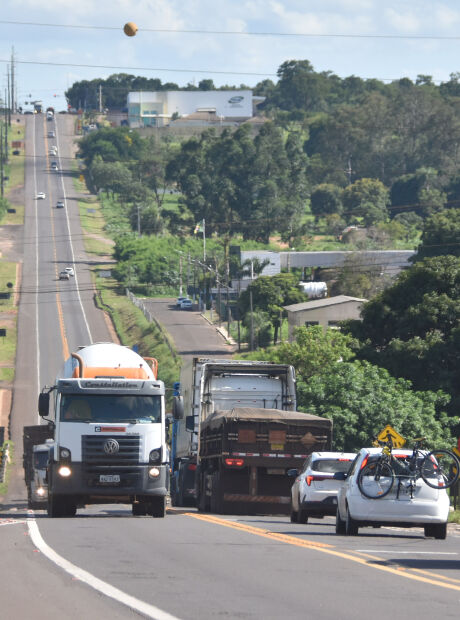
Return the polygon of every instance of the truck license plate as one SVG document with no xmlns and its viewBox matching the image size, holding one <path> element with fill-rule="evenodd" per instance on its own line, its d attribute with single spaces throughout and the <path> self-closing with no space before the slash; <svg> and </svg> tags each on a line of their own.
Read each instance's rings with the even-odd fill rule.
<svg viewBox="0 0 460 620">
<path fill-rule="evenodd" d="M 119 483 L 120 481 L 120 475 L 100 475 L 99 478 L 99 482 L 102 483 Z"/>
</svg>

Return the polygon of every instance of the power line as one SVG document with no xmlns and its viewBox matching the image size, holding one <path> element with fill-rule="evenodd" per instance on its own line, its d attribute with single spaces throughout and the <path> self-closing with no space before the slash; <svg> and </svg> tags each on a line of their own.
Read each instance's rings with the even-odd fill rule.
<svg viewBox="0 0 460 620">
<path fill-rule="evenodd" d="M 460 40 L 460 36 L 424 35 L 377 34 L 366 34 L 324 33 L 303 33 L 270 31 L 270 32 L 218 30 L 190 29 L 144 28 L 140 27 L 138 32 L 145 32 L 171 34 L 221 35 L 242 36 L 269 37 L 331 38 L 358 39 L 385 39 L 408 40 Z M 59 28 L 104 30 L 111 31 L 120 31 L 123 29 L 119 26 L 107 26 L 64 24 L 29 22 L 0 20 L 0 24 Z"/>
<path fill-rule="evenodd" d="M 176 69 L 168 68 L 146 67 L 137 67 L 114 65 L 101 65 L 72 63 L 68 62 L 64 63 L 39 61 L 20 60 L 16 59 L 16 64 L 43 65 L 52 66 L 88 68 L 107 69 L 116 69 L 126 71 L 145 71 L 166 72 L 189 73 L 200 74 L 198 73 L 208 74 L 231 75 L 240 75 L 264 77 L 269 76 L 277 77 L 277 74 L 267 72 L 263 73 L 236 71 L 208 70 L 198 69 Z M 0 62 L 9 62 L 4 59 L 0 59 Z"/>
</svg>

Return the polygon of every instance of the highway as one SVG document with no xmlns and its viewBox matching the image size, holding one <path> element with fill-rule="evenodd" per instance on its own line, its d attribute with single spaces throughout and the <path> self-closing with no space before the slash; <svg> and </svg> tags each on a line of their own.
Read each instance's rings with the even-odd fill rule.
<svg viewBox="0 0 460 620">
<path fill-rule="evenodd" d="M 28 512 L 20 461 L 22 426 L 37 423 L 37 396 L 42 386 L 51 384 L 64 358 L 81 344 L 112 339 L 103 314 L 94 307 L 88 260 L 83 249 L 75 190 L 71 179 L 72 161 L 73 118 L 64 114 L 51 124 L 40 115 L 27 117 L 26 211 L 17 362 L 11 430 L 16 446 L 15 462 L 5 503 L 0 508 L 0 617 L 11 619 L 123 619 L 143 617 L 165 620 L 210 620 L 215 618 L 349 620 L 368 615 L 382 620 L 395 613 L 424 620 L 436 617 L 457 619 L 460 608 L 460 526 L 449 526 L 447 541 L 425 539 L 421 529 L 362 529 L 357 537 L 336 536 L 333 518 L 311 519 L 308 524 L 292 524 L 286 516 L 243 516 L 200 514 L 191 509 L 169 509 L 165 520 L 131 516 L 131 506 L 107 505 L 79 510 L 75 518 L 48 519 L 44 511 Z M 215 330 L 195 313 L 170 310 L 167 302 L 151 302 L 150 309 L 170 329 L 182 354 L 228 354 L 229 348 L 215 340 Z M 58 144 L 59 172 L 50 171 L 49 143 Z M 69 281 L 58 280 L 59 270 L 73 265 L 77 275 Z M 66 209 L 55 209 L 56 201 L 64 199 Z M 35 200 L 38 191 L 46 192 L 46 200 Z M 52 124 L 57 138 L 46 137 Z"/>
</svg>

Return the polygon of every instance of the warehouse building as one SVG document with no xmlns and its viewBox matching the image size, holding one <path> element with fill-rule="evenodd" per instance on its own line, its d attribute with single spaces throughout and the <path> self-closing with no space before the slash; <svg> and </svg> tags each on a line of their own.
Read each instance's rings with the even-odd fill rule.
<svg viewBox="0 0 460 620">
<path fill-rule="evenodd" d="M 257 105 L 263 102 L 266 98 L 253 96 L 252 90 L 211 90 L 209 91 L 166 91 L 146 92 L 138 91 L 129 93 L 127 102 L 129 126 L 133 128 L 150 127 L 163 127 L 176 122 L 183 125 L 188 122 L 194 125 L 198 123 L 203 127 L 210 124 L 231 125 L 239 124 L 253 118 Z"/>
</svg>

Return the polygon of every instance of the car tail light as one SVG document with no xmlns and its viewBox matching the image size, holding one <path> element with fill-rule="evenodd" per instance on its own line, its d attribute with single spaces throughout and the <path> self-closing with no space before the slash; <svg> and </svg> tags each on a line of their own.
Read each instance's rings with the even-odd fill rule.
<svg viewBox="0 0 460 620">
<path fill-rule="evenodd" d="M 348 458 L 341 458 L 339 459 L 338 460 L 338 461 L 343 462 L 349 462 L 352 460 Z"/>
<path fill-rule="evenodd" d="M 195 464 L 188 464 L 187 469 L 190 471 L 195 471 L 197 467 L 197 465 Z"/>
<path fill-rule="evenodd" d="M 366 466 L 369 458 L 369 455 L 367 455 L 364 459 L 360 467 L 361 470 Z"/>
<path fill-rule="evenodd" d="M 308 486 L 310 486 L 312 481 L 321 481 L 329 479 L 332 479 L 328 476 L 308 475 L 307 475 L 305 479 Z"/>
<path fill-rule="evenodd" d="M 229 458 L 225 459 L 225 464 L 230 467 L 242 467 L 244 464 L 244 459 L 236 458 Z"/>
</svg>

